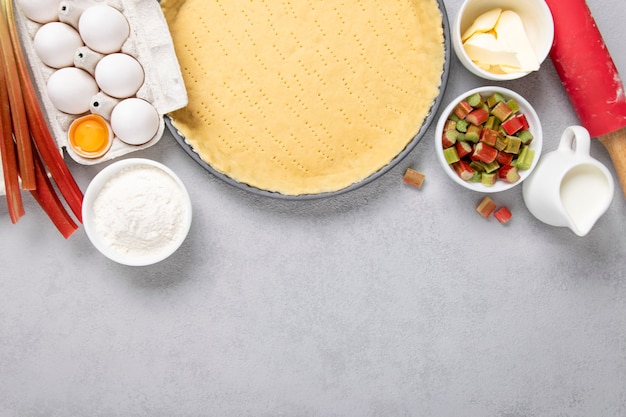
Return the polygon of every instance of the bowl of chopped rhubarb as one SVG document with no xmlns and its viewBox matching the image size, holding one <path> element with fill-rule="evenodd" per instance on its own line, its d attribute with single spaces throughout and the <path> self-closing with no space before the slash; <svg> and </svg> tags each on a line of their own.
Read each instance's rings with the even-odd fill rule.
<svg viewBox="0 0 626 417">
<path fill-rule="evenodd" d="M 507 190 L 521 183 L 534 169 L 539 159 L 542 148 L 542 130 L 539 118 L 535 110 L 527 100 L 516 92 L 502 87 L 488 86 L 474 89 L 462 94 L 453 100 L 442 112 L 435 129 L 435 148 L 438 160 L 446 173 L 456 183 L 473 190 L 488 193 Z"/>
</svg>

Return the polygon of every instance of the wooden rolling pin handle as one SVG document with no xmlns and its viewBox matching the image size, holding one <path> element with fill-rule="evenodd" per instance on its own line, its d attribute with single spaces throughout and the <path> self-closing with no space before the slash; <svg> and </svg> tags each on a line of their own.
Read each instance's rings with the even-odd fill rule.
<svg viewBox="0 0 626 417">
<path fill-rule="evenodd" d="M 597 138 L 606 148 L 610 156 L 617 174 L 623 193 L 624 197 L 626 197 L 626 127 L 625 127 Z"/>
</svg>

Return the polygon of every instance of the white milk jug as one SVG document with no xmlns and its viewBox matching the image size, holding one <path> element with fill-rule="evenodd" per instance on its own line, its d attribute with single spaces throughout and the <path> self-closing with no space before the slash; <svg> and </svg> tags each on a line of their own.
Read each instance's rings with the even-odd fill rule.
<svg viewBox="0 0 626 417">
<path fill-rule="evenodd" d="M 523 183 L 523 199 L 530 212 L 539 220 L 549 225 L 570 228 L 577 236 L 585 236 L 610 206 L 614 193 L 614 181 L 608 169 L 600 162 L 590 156 L 590 135 L 583 126 L 570 126 L 563 133 L 557 150 L 542 156 L 535 169 Z"/>
</svg>

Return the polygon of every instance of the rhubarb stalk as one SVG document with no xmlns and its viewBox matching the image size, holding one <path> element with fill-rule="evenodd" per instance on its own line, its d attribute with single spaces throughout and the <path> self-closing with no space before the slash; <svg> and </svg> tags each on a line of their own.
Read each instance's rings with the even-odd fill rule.
<svg viewBox="0 0 626 417">
<path fill-rule="evenodd" d="M 8 29 L 14 48 L 16 59 L 17 69 L 21 83 L 28 117 L 28 123 L 35 145 L 59 190 L 78 220 L 82 222 L 82 205 L 83 195 L 78 185 L 69 170 L 48 127 L 47 122 L 41 109 L 27 65 L 20 46 L 19 37 L 15 21 L 12 0 L 1 0 L 3 4 L 3 10 L 9 21 Z"/>
<path fill-rule="evenodd" d="M 10 105 L 10 111 L 19 164 L 19 170 L 22 183 L 22 189 L 28 190 L 32 190 L 36 188 L 36 183 L 29 127 L 21 86 L 19 74 L 17 68 L 16 58 L 11 40 L 9 28 L 9 19 L 6 8 L 7 0 L 3 1 L 2 13 L 0 13 L 0 42 L 3 58 L 3 63 L 5 75 L 5 82 L 8 92 L 8 98 Z"/>
<path fill-rule="evenodd" d="M 0 85 L 0 156 L 2 159 L 4 184 L 8 210 L 11 220 L 14 224 L 25 214 L 24 210 L 19 186 L 17 160 L 15 153 L 15 146 L 12 135 L 12 131 L 10 111 L 6 80 L 4 69 L 4 58 L 0 52 Z"/>
<path fill-rule="evenodd" d="M 44 165 L 39 156 L 36 153 L 34 162 L 37 184 L 36 190 L 31 190 L 30 192 L 63 236 L 67 239 L 78 227 L 67 212 L 59 198 L 55 192 L 53 187 L 46 173 Z"/>
<path fill-rule="evenodd" d="M 48 170 L 59 191 L 78 220 L 82 222 L 82 208 L 83 194 L 66 164 L 55 140 L 51 133 L 41 108 L 21 46 L 13 8 L 13 2 L 9 0 L 0 0 L 6 33 L 3 39 L 9 39 L 13 47 L 14 67 L 21 87 L 23 103 L 26 113 L 26 121 L 29 132 L 36 150 L 31 158 L 31 164 L 42 164 L 38 169 Z M 37 198 L 52 193 L 56 196 L 55 190 L 49 180 L 43 181 L 39 177 L 36 184 L 46 187 L 46 190 L 36 190 L 39 192 L 33 194 L 42 207 L 51 217 L 63 235 L 67 234 L 58 225 L 54 216 L 59 217 L 42 202 L 50 202 L 50 198 Z M 39 172 L 35 173 L 39 176 Z"/>
</svg>

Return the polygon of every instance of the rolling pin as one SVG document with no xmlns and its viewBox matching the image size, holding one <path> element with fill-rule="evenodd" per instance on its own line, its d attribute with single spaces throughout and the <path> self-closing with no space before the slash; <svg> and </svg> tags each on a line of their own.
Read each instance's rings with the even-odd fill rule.
<svg viewBox="0 0 626 417">
<path fill-rule="evenodd" d="M 545 0 L 553 15 L 554 25 L 554 41 L 549 55 L 553 63 L 581 124 L 588 130 L 591 136 L 601 141 L 608 151 L 618 176 L 624 194 L 626 197 L 626 96 L 623 83 L 585 0 Z"/>
</svg>

